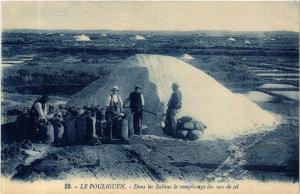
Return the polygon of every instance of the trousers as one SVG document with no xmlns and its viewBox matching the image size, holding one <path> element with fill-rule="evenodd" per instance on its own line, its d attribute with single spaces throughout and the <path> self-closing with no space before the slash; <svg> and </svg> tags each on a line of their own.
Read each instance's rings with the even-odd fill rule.
<svg viewBox="0 0 300 194">
<path fill-rule="evenodd" d="M 165 132 L 166 134 L 176 136 L 176 133 L 177 129 L 176 131 L 177 121 L 177 117 L 179 110 L 177 109 L 168 109 L 167 111 L 165 125 Z"/>
<path fill-rule="evenodd" d="M 134 134 L 139 135 L 143 134 L 142 133 L 142 113 L 141 111 L 139 112 L 133 112 L 133 122 Z"/>
</svg>

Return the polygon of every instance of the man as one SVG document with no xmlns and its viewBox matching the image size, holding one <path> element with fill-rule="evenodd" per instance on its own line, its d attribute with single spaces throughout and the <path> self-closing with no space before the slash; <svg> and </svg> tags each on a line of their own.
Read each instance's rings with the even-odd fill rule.
<svg viewBox="0 0 300 194">
<path fill-rule="evenodd" d="M 111 96 L 110 94 L 107 100 L 106 111 L 107 116 L 108 138 L 111 140 L 113 136 L 117 138 L 118 138 L 120 130 L 121 130 L 121 125 L 122 121 L 121 120 L 124 115 L 123 110 L 123 102 L 121 97 L 119 94 L 119 88 L 116 86 L 115 86 L 111 89 L 112 93 Z"/>
<path fill-rule="evenodd" d="M 124 101 L 124 105 L 128 103 L 129 100 L 130 102 L 130 106 L 131 112 L 133 116 L 133 122 L 134 134 L 139 135 L 143 134 L 142 133 L 142 112 L 144 105 L 144 98 L 142 92 L 142 88 L 139 86 L 135 86 L 135 91 L 131 93 L 130 94 L 128 98 Z"/>
<path fill-rule="evenodd" d="M 31 115 L 32 115 L 36 122 L 37 121 L 47 121 L 48 117 L 49 117 L 48 112 L 48 103 L 49 99 L 47 95 L 43 95 L 42 97 L 34 102 L 30 110 Z"/>
<path fill-rule="evenodd" d="M 173 93 L 172 94 L 168 102 L 168 107 L 166 117 L 165 128 L 164 130 L 166 134 L 176 136 L 176 132 L 177 116 L 178 113 L 181 108 L 182 100 L 182 95 L 180 89 L 179 91 L 179 86 L 177 83 L 173 83 L 172 86 Z"/>
<path fill-rule="evenodd" d="M 53 117 L 53 114 L 48 114 L 48 103 L 49 99 L 47 95 L 43 95 L 42 97 L 34 102 L 30 110 L 30 115 L 32 119 L 32 126 L 34 130 L 35 131 L 31 131 L 31 138 L 35 140 L 42 140 L 46 142 L 47 143 L 48 141 L 52 141 L 52 137 L 55 134 L 49 134 L 52 133 L 50 129 L 54 130 L 52 124 L 47 120 Z M 50 131 L 46 131 L 44 130 L 49 130 Z M 51 136 L 51 137 L 48 137 L 48 135 Z M 51 140 L 48 139 L 50 138 Z"/>
</svg>

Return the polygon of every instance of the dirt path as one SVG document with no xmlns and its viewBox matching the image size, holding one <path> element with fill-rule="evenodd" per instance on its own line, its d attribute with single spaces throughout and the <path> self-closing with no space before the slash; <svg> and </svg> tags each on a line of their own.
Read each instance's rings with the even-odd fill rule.
<svg viewBox="0 0 300 194">
<path fill-rule="evenodd" d="M 63 179 L 69 177 L 93 177 L 98 179 L 105 178 L 121 179 L 136 178 L 145 180 L 164 181 L 170 178 L 184 180 L 204 180 L 207 174 L 215 170 L 228 156 L 226 149 L 227 143 L 223 141 L 213 141 L 191 142 L 168 138 L 158 138 L 154 136 L 143 136 L 142 138 L 138 137 L 133 140 L 130 145 L 125 145 L 105 144 L 97 146 L 92 146 L 80 145 L 65 147 L 50 147 L 47 156 L 33 161 L 29 166 L 7 163 L 1 168 L 14 168 L 14 171 L 7 171 L 6 175 L 18 180 L 33 181 L 40 179 Z M 18 163 L 24 163 L 25 158 Z"/>
<path fill-rule="evenodd" d="M 244 168 L 244 167 L 246 163 L 246 154 L 248 150 L 255 146 L 255 144 L 265 137 L 265 133 L 260 133 L 262 134 L 257 134 L 251 138 L 250 137 L 246 137 L 235 139 L 230 143 L 228 147 L 228 151 L 229 155 L 223 163 L 211 173 L 206 176 L 208 177 L 206 177 L 208 181 L 217 181 L 222 182 L 227 181 L 231 178 L 240 179 L 247 179 L 251 178 L 251 176 L 248 170 Z M 249 139 L 254 140 L 250 142 L 249 143 Z"/>
</svg>

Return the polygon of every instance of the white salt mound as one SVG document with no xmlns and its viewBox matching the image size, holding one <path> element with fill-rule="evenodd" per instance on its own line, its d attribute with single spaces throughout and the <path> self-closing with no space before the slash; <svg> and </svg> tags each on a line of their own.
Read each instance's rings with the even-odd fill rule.
<svg viewBox="0 0 300 194">
<path fill-rule="evenodd" d="M 237 40 L 231 37 L 226 40 L 228 41 L 232 41 L 233 42 Z"/>
<path fill-rule="evenodd" d="M 270 95 L 262 92 L 256 91 L 251 91 L 249 92 L 244 95 L 254 102 L 269 102 L 273 100 L 273 96 Z"/>
<path fill-rule="evenodd" d="M 135 35 L 135 39 L 138 40 L 146 40 L 146 38 L 140 35 Z"/>
<path fill-rule="evenodd" d="M 108 35 L 104 33 L 101 34 L 102 37 L 106 37 Z"/>
<path fill-rule="evenodd" d="M 84 35 L 77 35 L 79 36 L 74 36 L 75 40 L 78 41 L 90 41 L 90 38 L 88 36 Z"/>
<path fill-rule="evenodd" d="M 183 102 L 181 111 L 179 116 L 191 116 L 207 125 L 207 128 L 202 139 L 222 138 L 229 139 L 245 134 L 258 132 L 274 125 L 277 121 L 273 114 L 263 110 L 256 104 L 243 95 L 233 93 L 207 74 L 191 65 L 173 57 L 168 56 L 140 54 L 129 58 L 122 62 L 109 77 L 105 83 L 101 80 L 96 80 L 72 97 L 68 104 L 72 106 L 80 107 L 91 104 L 96 105 L 105 106 L 107 97 L 110 93 L 111 88 L 115 85 L 118 85 L 120 89 L 120 94 L 123 98 L 127 97 L 137 84 L 143 87 L 143 91 L 145 99 L 145 109 L 159 113 L 159 111 L 166 111 L 166 106 L 169 98 L 172 92 L 171 87 L 173 82 L 177 82 L 181 85 L 181 89 L 183 96 Z M 149 134 L 162 136 L 161 129 L 157 126 L 149 131 Z M 145 123 L 156 118 L 145 113 Z M 162 122 L 158 119 L 157 123 Z"/>
<path fill-rule="evenodd" d="M 247 40 L 246 39 L 245 44 L 251 44 L 251 42 Z"/>
<path fill-rule="evenodd" d="M 180 58 L 180 59 L 185 60 L 190 60 L 194 59 L 191 55 L 187 54 L 183 54 Z"/>
<path fill-rule="evenodd" d="M 13 67 L 15 65 L 13 64 L 1 63 L 1 67 L 5 68 L 8 67 Z"/>
</svg>

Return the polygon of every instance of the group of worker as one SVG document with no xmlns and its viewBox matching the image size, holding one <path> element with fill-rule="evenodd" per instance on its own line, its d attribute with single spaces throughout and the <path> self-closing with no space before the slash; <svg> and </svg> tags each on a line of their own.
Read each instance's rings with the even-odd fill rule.
<svg viewBox="0 0 300 194">
<path fill-rule="evenodd" d="M 133 122 L 134 134 L 139 135 L 143 134 L 142 133 L 142 111 L 144 107 L 145 102 L 144 101 L 144 97 L 142 93 L 142 88 L 139 86 L 135 86 L 135 90 L 134 91 L 130 93 L 129 97 L 124 100 L 124 103 L 122 99 L 122 98 L 119 94 L 119 90 L 118 86 L 114 86 L 111 90 L 112 93 L 109 96 L 107 100 L 106 107 L 106 114 L 108 114 L 109 118 L 108 123 L 109 121 L 108 126 L 112 126 L 113 130 L 114 129 L 118 128 L 117 124 L 120 119 L 120 118 L 125 116 L 124 111 L 124 106 L 130 101 L 130 105 L 131 113 L 133 117 Z"/>
<path fill-rule="evenodd" d="M 93 109 L 84 108 L 93 121 L 93 118 L 97 119 L 97 123 L 101 125 L 105 123 L 105 130 L 110 132 L 109 134 L 100 132 L 101 135 L 111 140 L 114 137 L 118 137 L 122 126 L 122 120 L 127 116 L 124 111 L 126 104 L 130 103 L 129 107 L 131 111 L 133 131 L 135 135 L 142 135 L 142 121 L 145 102 L 142 87 L 136 85 L 134 91 L 130 93 L 128 97 L 123 101 L 120 95 L 118 86 L 115 86 L 111 89 L 111 93 L 107 99 L 106 107 L 101 109 Z M 41 98 L 34 102 L 29 112 L 32 122 L 29 128 L 33 129 L 29 135 L 32 139 L 41 139 L 41 137 L 46 135 L 41 133 L 50 133 L 42 130 L 43 126 L 47 123 L 48 126 L 53 125 L 53 118 L 57 118 L 59 123 L 68 118 L 74 113 L 74 109 L 70 109 L 60 107 L 60 110 L 54 114 L 49 111 L 48 104 L 49 99 L 47 95 L 43 95 Z M 167 104 L 168 108 L 166 113 L 165 126 L 163 129 L 164 133 L 172 136 L 176 136 L 176 125 L 178 112 L 181 108 L 182 100 L 182 96 L 178 83 L 173 83 L 172 86 L 173 92 Z M 97 139 L 98 135 L 97 136 L 95 126 L 92 129 L 90 137 L 93 139 Z M 63 131 L 58 131 L 52 130 L 53 136 L 59 134 L 62 136 Z M 76 116 L 81 114 L 75 113 Z M 95 125 L 95 122 L 91 125 Z M 66 130 L 66 135 L 68 135 Z"/>
</svg>

